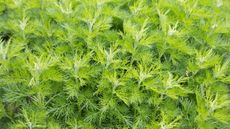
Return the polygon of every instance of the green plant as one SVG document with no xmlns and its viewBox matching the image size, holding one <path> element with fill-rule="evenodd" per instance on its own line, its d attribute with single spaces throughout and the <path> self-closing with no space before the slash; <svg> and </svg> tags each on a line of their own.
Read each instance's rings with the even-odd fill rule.
<svg viewBox="0 0 230 129">
<path fill-rule="evenodd" d="M 0 129 L 7 129 L 118 129 L 230 129 L 230 97 L 229 93 L 230 75 L 230 14 L 230 1 L 226 0 L 4 0 L 0 0 Z"/>
</svg>

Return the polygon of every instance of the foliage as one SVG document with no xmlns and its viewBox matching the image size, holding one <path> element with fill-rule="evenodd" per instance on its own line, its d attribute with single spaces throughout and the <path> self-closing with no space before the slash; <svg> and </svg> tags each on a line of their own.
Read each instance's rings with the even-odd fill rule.
<svg viewBox="0 0 230 129">
<path fill-rule="evenodd" d="M 111 129 L 229 129 L 230 125 L 230 33 L 230 0 L 225 0 L 0 0 L 0 129 Z"/>
</svg>

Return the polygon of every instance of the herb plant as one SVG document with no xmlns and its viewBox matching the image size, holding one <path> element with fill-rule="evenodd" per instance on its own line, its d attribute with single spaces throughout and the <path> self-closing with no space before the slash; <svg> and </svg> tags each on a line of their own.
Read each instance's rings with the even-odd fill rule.
<svg viewBox="0 0 230 129">
<path fill-rule="evenodd" d="M 0 0 L 0 129 L 7 129 L 230 129 L 230 19 L 230 0 L 224 0 Z"/>
</svg>

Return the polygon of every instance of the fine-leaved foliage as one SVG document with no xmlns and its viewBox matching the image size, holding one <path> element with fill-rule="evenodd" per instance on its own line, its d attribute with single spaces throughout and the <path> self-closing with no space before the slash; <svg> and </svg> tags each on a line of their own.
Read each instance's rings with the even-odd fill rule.
<svg viewBox="0 0 230 129">
<path fill-rule="evenodd" d="M 225 0 L 0 0 L 0 129 L 230 129 L 230 0 Z"/>
</svg>

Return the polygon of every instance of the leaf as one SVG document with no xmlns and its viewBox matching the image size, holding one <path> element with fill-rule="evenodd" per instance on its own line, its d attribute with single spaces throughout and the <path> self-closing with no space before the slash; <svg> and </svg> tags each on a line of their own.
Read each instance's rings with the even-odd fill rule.
<svg viewBox="0 0 230 129">
<path fill-rule="evenodd" d="M 48 70 L 44 71 L 41 75 L 41 79 L 45 81 L 49 80 L 56 81 L 61 81 L 65 80 L 63 75 L 60 70 L 59 70 L 56 68 L 49 68 Z"/>
</svg>

